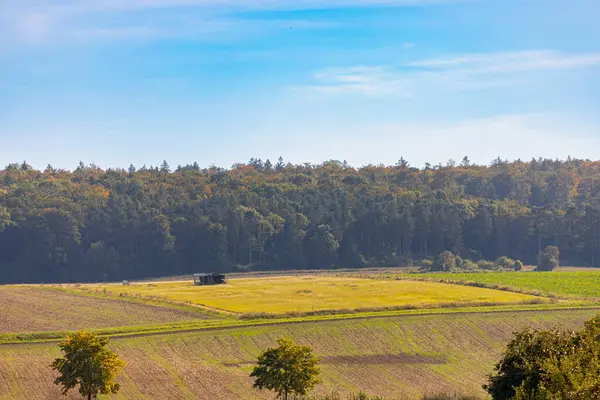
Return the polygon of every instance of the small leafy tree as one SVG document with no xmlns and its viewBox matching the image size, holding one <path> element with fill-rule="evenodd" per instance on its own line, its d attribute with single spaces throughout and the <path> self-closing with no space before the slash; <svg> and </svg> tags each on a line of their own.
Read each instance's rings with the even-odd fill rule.
<svg viewBox="0 0 600 400">
<path fill-rule="evenodd" d="M 117 393 L 120 388 L 119 384 L 114 382 L 116 377 L 121 371 L 124 366 L 124 362 L 120 360 L 117 354 L 106 348 L 109 340 L 92 333 L 82 331 L 68 336 L 59 346 L 65 357 L 55 359 L 51 366 L 53 370 L 59 371 L 60 375 L 55 381 L 55 385 L 63 385 L 62 391 L 65 395 L 79 384 L 79 393 L 89 400 L 100 394 Z"/>
<path fill-rule="evenodd" d="M 457 265 L 456 262 L 456 257 L 451 251 L 445 251 L 439 255 L 435 261 L 432 266 L 432 271 L 451 271 L 455 269 Z"/>
<path fill-rule="evenodd" d="M 559 248 L 555 246 L 547 246 L 542 252 L 539 258 L 537 270 L 540 271 L 551 271 L 559 266 L 559 257 L 560 255 Z"/>
<path fill-rule="evenodd" d="M 281 338 L 277 341 L 278 347 L 268 349 L 258 357 L 258 364 L 254 369 L 250 376 L 255 378 L 254 387 L 260 389 L 267 389 L 277 392 L 279 399 L 288 400 L 288 395 L 299 395 L 304 396 L 311 389 L 321 381 L 317 379 L 320 372 L 318 365 L 318 359 L 314 356 L 310 347 L 297 345 L 291 341 L 286 339 Z"/>
</svg>

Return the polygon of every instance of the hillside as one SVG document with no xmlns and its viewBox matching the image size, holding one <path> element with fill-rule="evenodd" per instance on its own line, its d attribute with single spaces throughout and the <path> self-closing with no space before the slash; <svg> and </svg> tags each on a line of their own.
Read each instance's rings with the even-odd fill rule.
<svg viewBox="0 0 600 400">
<path fill-rule="evenodd" d="M 44 171 L 33 170 L 27 163 L 10 165 L 0 172 L 0 282 L 45 282 L 102 281 L 174 275 L 191 272 L 278 268 L 288 269 L 398 265 L 449 250 L 467 259 L 493 259 L 504 255 L 534 264 L 540 248 L 547 245 L 559 246 L 563 263 L 597 266 L 600 235 L 600 163 L 581 160 L 556 161 L 539 159 L 529 162 L 496 160 L 489 166 L 470 165 L 467 158 L 462 163 L 412 168 L 403 159 L 395 166 L 368 166 L 356 169 L 335 160 L 318 165 L 296 165 L 252 159 L 248 164 L 238 164 L 227 170 L 214 167 L 202 169 L 196 164 L 171 169 L 166 162 L 159 168 L 102 169 L 82 164 L 72 172 L 47 167 Z"/>
<path fill-rule="evenodd" d="M 249 399 L 272 398 L 271 394 L 253 391 L 248 374 L 258 353 L 281 336 L 291 337 L 313 347 L 322 361 L 324 384 L 317 389 L 324 393 L 336 389 L 346 392 L 365 388 L 369 393 L 389 396 L 393 399 L 415 399 L 420 393 L 440 391 L 483 394 L 481 386 L 513 332 L 526 325 L 545 329 L 559 323 L 570 330 L 580 327 L 584 321 L 597 313 L 593 310 L 563 311 L 508 312 L 373 318 L 250 327 L 115 339 L 110 344 L 127 362 L 124 376 L 119 379 L 123 384 L 122 392 L 113 398 L 131 399 Z M 0 345 L 0 399 L 29 398 L 61 399 L 59 389 L 52 384 L 53 374 L 49 367 L 52 358 L 59 354 L 55 344 Z"/>
</svg>

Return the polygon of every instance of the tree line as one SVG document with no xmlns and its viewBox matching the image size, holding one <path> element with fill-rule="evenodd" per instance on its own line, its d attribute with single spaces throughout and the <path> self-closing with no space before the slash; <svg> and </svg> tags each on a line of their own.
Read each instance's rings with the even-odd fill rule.
<svg viewBox="0 0 600 400">
<path fill-rule="evenodd" d="M 447 250 L 468 260 L 495 260 L 503 255 L 534 265 L 546 246 L 557 246 L 563 264 L 598 266 L 600 262 L 600 162 L 574 159 L 561 160 L 535 159 L 528 162 L 495 160 L 489 165 L 472 165 L 466 157 L 461 163 L 413 168 L 402 158 L 395 166 L 370 165 L 355 169 L 344 162 L 328 161 L 318 165 L 285 163 L 281 158 L 275 163 L 257 159 L 225 169 L 213 166 L 201 168 L 197 163 L 171 168 L 166 161 L 157 167 L 106 169 L 82 163 L 72 172 L 51 167 L 38 171 L 26 163 L 8 165 L 0 174 L 0 282 L 53 282 L 118 280 L 202 272 L 222 272 L 250 269 L 291 269 L 399 265 L 437 256 Z"/>
</svg>

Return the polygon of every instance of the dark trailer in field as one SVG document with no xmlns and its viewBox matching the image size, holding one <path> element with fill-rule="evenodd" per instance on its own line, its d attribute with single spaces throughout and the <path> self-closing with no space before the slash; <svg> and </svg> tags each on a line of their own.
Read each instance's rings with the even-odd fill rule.
<svg viewBox="0 0 600 400">
<path fill-rule="evenodd" d="M 226 278 L 224 274 L 215 273 L 209 274 L 202 273 L 193 274 L 194 284 L 197 285 L 207 285 L 226 284 Z"/>
</svg>

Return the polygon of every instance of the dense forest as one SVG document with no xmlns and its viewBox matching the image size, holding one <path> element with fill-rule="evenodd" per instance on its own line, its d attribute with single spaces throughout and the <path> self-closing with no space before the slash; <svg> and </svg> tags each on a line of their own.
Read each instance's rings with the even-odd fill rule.
<svg viewBox="0 0 600 400">
<path fill-rule="evenodd" d="M 10 165 L 0 172 L 0 282 L 57 282 L 115 280 L 214 271 L 350 267 L 409 264 L 414 260 L 435 256 L 446 250 L 473 260 L 507 256 L 534 264 L 541 249 L 548 245 L 559 246 L 563 264 L 598 266 L 600 257 L 600 162 L 571 159 L 565 160 L 535 159 L 529 162 L 495 160 L 488 166 L 472 165 L 466 157 L 461 163 L 413 168 L 403 158 L 394 166 L 367 166 L 357 169 L 339 161 L 300 165 L 256 159 L 224 169 L 215 167 L 201 168 L 196 163 L 171 169 L 166 161 L 159 167 L 106 170 L 81 163 L 73 172 L 48 167 L 42 172 L 25 163 Z"/>
</svg>

